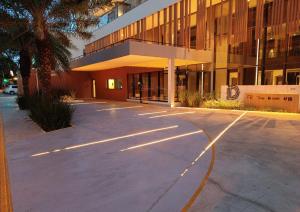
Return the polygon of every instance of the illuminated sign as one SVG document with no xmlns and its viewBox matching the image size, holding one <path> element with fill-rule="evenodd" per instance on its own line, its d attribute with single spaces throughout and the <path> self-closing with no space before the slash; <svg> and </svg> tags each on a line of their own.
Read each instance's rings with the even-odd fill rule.
<svg viewBox="0 0 300 212">
<path fill-rule="evenodd" d="M 254 107 L 260 109 L 266 109 L 279 110 L 291 112 L 298 112 L 299 104 L 299 95 L 295 94 L 269 94 L 247 93 L 245 96 L 245 105 L 249 107 Z"/>
<path fill-rule="evenodd" d="M 121 89 L 123 88 L 122 84 L 122 80 L 118 79 L 108 79 L 107 82 L 107 88 L 111 90 L 116 89 Z"/>
<path fill-rule="evenodd" d="M 115 80 L 113 79 L 108 79 L 107 84 L 108 82 L 108 89 L 115 89 Z"/>
<path fill-rule="evenodd" d="M 227 91 L 227 100 L 236 100 L 238 99 L 240 94 L 240 90 L 238 86 L 228 86 Z"/>
</svg>

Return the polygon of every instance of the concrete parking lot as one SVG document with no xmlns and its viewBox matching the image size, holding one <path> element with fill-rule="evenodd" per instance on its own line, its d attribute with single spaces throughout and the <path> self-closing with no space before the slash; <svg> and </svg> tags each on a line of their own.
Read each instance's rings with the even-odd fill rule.
<svg viewBox="0 0 300 212">
<path fill-rule="evenodd" d="M 300 205 L 300 150 L 300 119 L 295 115 L 249 113 L 245 114 L 241 111 L 198 110 L 177 108 L 173 109 L 162 106 L 105 101 L 74 103 L 75 111 L 72 127 L 51 132 L 45 133 L 29 120 L 24 111 L 18 110 L 12 97 L 0 97 L 0 109 L 4 117 L 7 148 L 14 206 L 15 211 L 179 211 L 187 204 L 207 175 L 208 179 L 189 210 L 193 211 L 300 211 Z M 217 136 L 215 155 L 210 148 L 204 151 Z M 206 174 L 212 168 L 210 175 Z M 224 136 L 219 135 L 223 130 Z"/>
</svg>

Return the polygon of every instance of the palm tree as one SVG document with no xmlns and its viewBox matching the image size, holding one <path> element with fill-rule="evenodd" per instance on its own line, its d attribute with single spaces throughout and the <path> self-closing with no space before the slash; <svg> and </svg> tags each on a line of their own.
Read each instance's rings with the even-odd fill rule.
<svg viewBox="0 0 300 212">
<path fill-rule="evenodd" d="M 29 80 L 31 68 L 32 60 L 32 44 L 33 42 L 32 35 L 33 34 L 28 31 L 27 31 L 21 35 L 19 34 L 23 32 L 24 32 L 24 27 L 20 26 L 21 27 L 15 26 L 10 26 L 12 27 L 6 29 L 0 28 L 0 43 L 2 43 L 0 50 L 0 52 L 3 51 L 12 50 L 19 53 L 19 63 L 20 73 L 22 77 L 23 88 L 24 94 L 26 97 L 29 93 Z"/>
<path fill-rule="evenodd" d="M 2 0 L 0 4 L 0 9 L 2 8 L 3 15 L 1 15 L 7 24 L 3 23 L 0 26 L 6 27 L 12 24 L 11 17 L 13 12 L 14 13 L 23 20 L 17 23 L 24 26 L 24 17 L 29 22 L 29 26 L 31 26 L 34 37 L 34 40 L 37 51 L 37 61 L 39 65 L 38 74 L 41 83 L 42 93 L 47 95 L 50 93 L 51 83 L 51 72 L 54 66 L 53 64 L 55 60 L 53 55 L 54 49 L 52 39 L 53 39 L 62 46 L 72 46 L 70 38 L 72 36 L 84 39 L 89 39 L 92 35 L 89 29 L 98 23 L 98 18 L 92 15 L 93 9 L 96 7 L 102 7 L 111 3 L 111 0 L 29 0 Z"/>
<path fill-rule="evenodd" d="M 14 53 L 18 52 L 19 60 L 19 67 L 20 73 L 22 77 L 23 91 L 25 96 L 29 96 L 29 81 L 31 70 L 32 65 L 35 67 L 39 67 L 37 63 L 32 64 L 33 59 L 37 57 L 37 50 L 35 46 L 34 40 L 32 38 L 34 34 L 30 31 L 26 31 L 21 27 L 15 26 L 11 27 L 5 31 L 0 28 L 0 43 L 3 43 L 0 48 L 0 53 L 5 51 L 10 50 L 14 51 Z M 72 46 L 64 46 L 60 43 L 56 41 L 53 37 L 50 36 L 50 41 L 53 48 L 53 53 L 52 51 L 53 58 L 52 65 L 52 69 L 57 70 L 61 69 L 65 70 L 69 68 L 69 59 L 71 55 L 70 51 L 67 49 Z M 16 54 L 14 57 L 17 58 Z"/>
<path fill-rule="evenodd" d="M 10 76 L 10 71 L 12 71 L 15 73 L 16 73 L 18 69 L 18 65 L 14 58 L 17 54 L 15 51 L 9 50 L 4 51 L 0 52 L 0 71 L 1 69 L 0 77 L 2 80 L 3 83 L 3 79 Z"/>
</svg>

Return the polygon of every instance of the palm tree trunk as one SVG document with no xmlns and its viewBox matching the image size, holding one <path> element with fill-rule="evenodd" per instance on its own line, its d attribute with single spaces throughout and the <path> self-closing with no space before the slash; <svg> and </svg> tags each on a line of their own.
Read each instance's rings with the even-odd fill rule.
<svg viewBox="0 0 300 212">
<path fill-rule="evenodd" d="M 29 96 L 30 93 L 29 88 L 29 77 L 25 76 L 27 77 L 22 77 L 22 82 L 23 88 L 24 96 Z"/>
<path fill-rule="evenodd" d="M 20 70 L 22 78 L 22 82 L 23 88 L 24 96 L 28 96 L 29 94 L 29 81 L 31 69 L 31 63 L 32 65 L 31 56 L 29 51 L 27 48 L 20 50 Z"/>
<path fill-rule="evenodd" d="M 51 78 L 52 64 L 51 57 L 52 59 L 52 54 L 51 47 L 47 38 L 46 38 L 42 40 L 37 39 L 36 42 L 38 53 L 38 59 L 40 67 L 38 71 L 38 76 L 39 80 L 41 83 L 41 90 L 43 95 L 48 96 L 50 95 L 51 85 Z"/>
</svg>

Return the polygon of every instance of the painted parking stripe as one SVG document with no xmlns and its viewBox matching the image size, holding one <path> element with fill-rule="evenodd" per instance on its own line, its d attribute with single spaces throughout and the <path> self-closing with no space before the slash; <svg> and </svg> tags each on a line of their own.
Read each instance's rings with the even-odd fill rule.
<svg viewBox="0 0 300 212">
<path fill-rule="evenodd" d="M 184 170 L 180 176 L 181 177 L 185 176 L 186 174 L 192 166 L 194 166 L 199 159 L 210 149 L 212 149 L 212 158 L 210 163 L 209 168 L 207 172 L 205 177 L 203 179 L 200 184 L 195 191 L 192 196 L 184 206 L 181 211 L 184 212 L 188 211 L 192 206 L 196 200 L 197 197 L 199 196 L 208 180 L 209 176 L 210 175 L 214 164 L 215 158 L 215 148 L 214 150 L 215 145 L 222 136 L 240 120 L 248 113 L 246 112 L 244 112 L 232 122 L 221 132 L 209 143 L 206 147 L 195 159 L 191 164 L 191 165 Z"/>
<path fill-rule="evenodd" d="M 168 112 L 166 111 L 156 111 L 158 112 L 153 112 L 145 113 L 137 114 L 140 116 L 145 116 L 149 115 L 160 114 Z"/>
<path fill-rule="evenodd" d="M 131 150 L 144 147 L 160 143 L 173 140 L 180 138 L 186 137 L 189 136 L 196 134 L 203 133 L 203 130 L 197 130 L 199 131 L 188 132 L 190 133 L 181 134 L 176 136 L 168 137 L 163 139 L 157 140 L 150 142 L 145 143 L 138 145 L 133 146 L 120 150 L 122 152 Z"/>
<path fill-rule="evenodd" d="M 71 105 L 83 105 L 96 104 L 105 104 L 108 102 L 79 102 L 77 103 L 71 103 Z"/>
<path fill-rule="evenodd" d="M 148 134 L 156 132 L 178 128 L 178 125 L 175 125 L 171 126 L 165 127 L 153 129 L 151 130 L 143 131 L 136 133 L 126 135 L 117 137 L 111 138 L 106 139 L 92 142 L 76 145 L 70 146 L 60 149 L 56 149 L 50 152 L 45 152 L 37 153 L 30 156 L 34 157 L 41 156 L 62 151 L 65 150 L 70 150 L 85 147 L 100 144 L 114 141 L 132 137 Z"/>
<path fill-rule="evenodd" d="M 196 112 L 183 112 L 181 113 L 174 113 L 162 115 L 160 115 L 149 117 L 151 119 L 165 117 L 174 116 L 188 114 L 192 114 Z"/>
<path fill-rule="evenodd" d="M 97 111 L 99 112 L 104 111 L 108 111 L 121 110 L 125 109 L 140 108 L 144 106 L 132 106 L 130 107 L 125 107 L 113 108 L 109 108 L 98 110 Z"/>
</svg>

